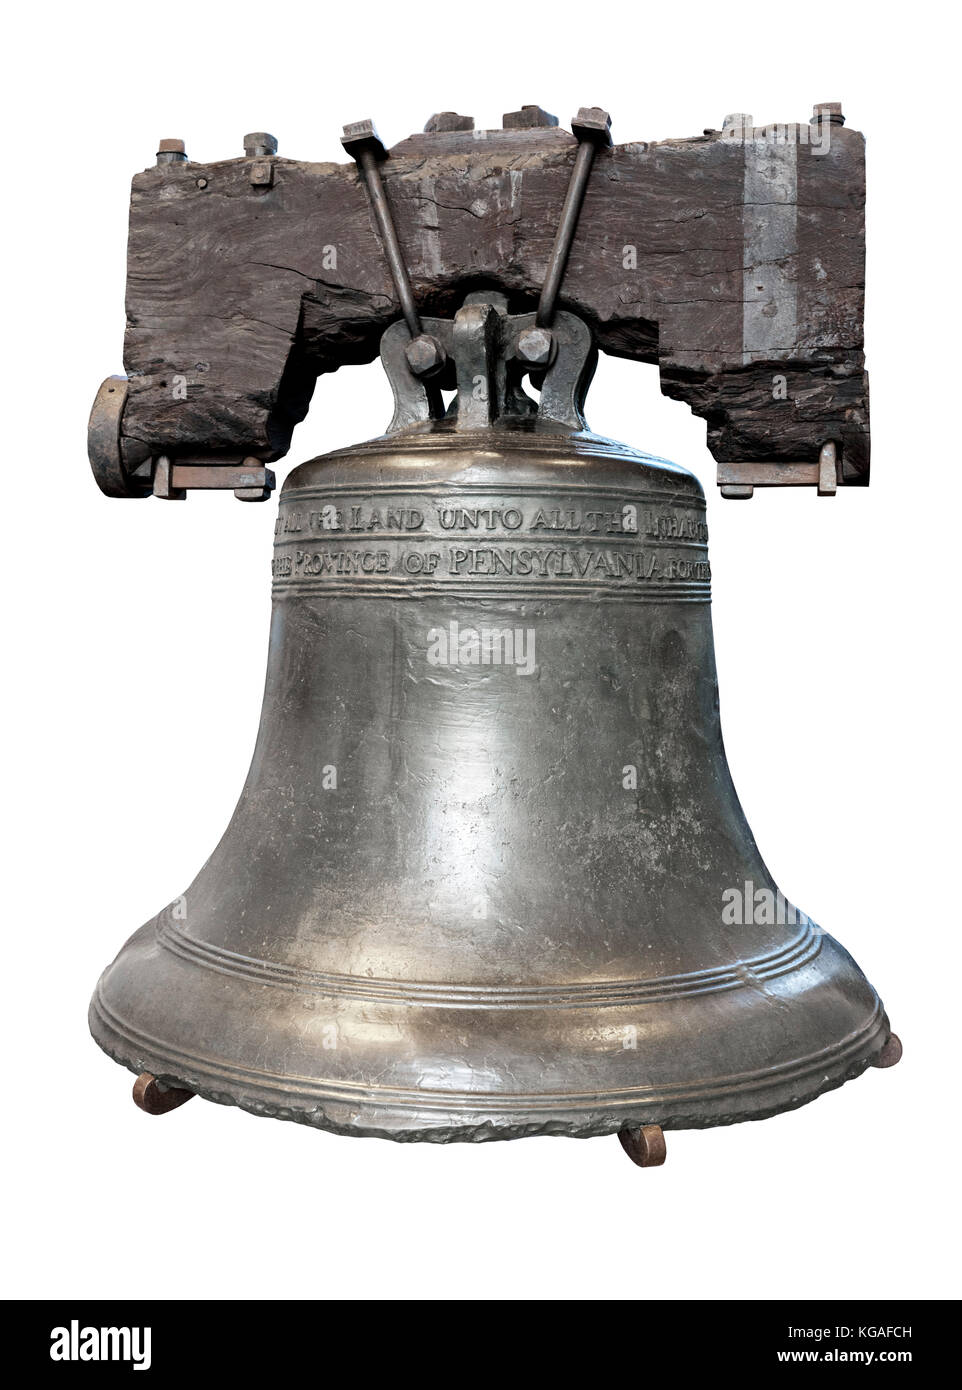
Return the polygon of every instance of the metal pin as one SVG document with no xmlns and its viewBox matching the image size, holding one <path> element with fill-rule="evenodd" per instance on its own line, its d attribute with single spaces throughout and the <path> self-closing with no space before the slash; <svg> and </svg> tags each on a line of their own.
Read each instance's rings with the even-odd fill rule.
<svg viewBox="0 0 962 1390">
<path fill-rule="evenodd" d="M 600 145 L 611 145 L 610 116 L 599 108 L 581 108 L 572 122 L 572 131 L 577 136 L 579 143 L 537 311 L 536 322 L 539 327 L 550 327 L 554 318 L 556 303 L 568 259 L 596 149 Z"/>
<path fill-rule="evenodd" d="M 343 129 L 342 143 L 362 171 L 370 200 L 374 210 L 389 267 L 405 321 L 413 338 L 421 334 L 421 326 L 395 227 L 391 210 L 380 175 L 379 161 L 387 157 L 387 152 L 378 135 L 372 121 L 368 120 L 347 125 Z"/>
</svg>

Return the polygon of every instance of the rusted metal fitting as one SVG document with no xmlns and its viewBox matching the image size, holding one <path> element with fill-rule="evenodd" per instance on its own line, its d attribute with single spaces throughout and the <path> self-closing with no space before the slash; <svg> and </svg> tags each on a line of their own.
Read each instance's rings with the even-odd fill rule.
<svg viewBox="0 0 962 1390">
<path fill-rule="evenodd" d="M 151 1073 L 142 1073 L 135 1081 L 132 1092 L 133 1099 L 138 1108 L 151 1115 L 161 1115 L 179 1107 L 194 1097 L 194 1093 L 189 1090 L 167 1086 L 160 1082 Z"/>
<path fill-rule="evenodd" d="M 344 147 L 356 161 L 363 176 L 384 247 L 386 258 L 404 318 L 413 341 L 421 337 L 421 324 L 395 226 L 391 207 L 384 188 L 379 165 L 388 155 L 371 119 L 344 125 L 341 140 Z"/>
<path fill-rule="evenodd" d="M 581 107 L 571 123 L 572 133 L 581 141 L 590 140 L 600 147 L 609 147 L 612 143 L 610 114 L 601 108 Z"/>
<path fill-rule="evenodd" d="M 876 1068 L 887 1069 L 897 1064 L 901 1059 L 903 1050 L 901 1041 L 897 1034 L 891 1033 L 885 1045 L 873 1063 Z"/>
<path fill-rule="evenodd" d="M 215 490 L 232 490 L 236 499 L 247 502 L 267 500 L 276 484 L 275 474 L 254 456 L 232 461 L 206 461 L 202 459 L 175 459 L 162 455 L 155 460 L 153 475 L 153 496 L 163 500 L 184 500 L 190 491 Z"/>
<path fill-rule="evenodd" d="M 549 328 L 536 326 L 524 330 L 519 334 L 516 347 L 517 358 L 529 367 L 546 368 L 550 365 L 555 354 L 556 346 L 554 337 Z"/>
<path fill-rule="evenodd" d="M 157 166 L 188 162 L 184 141 L 179 139 L 160 139 L 156 158 Z"/>
<path fill-rule="evenodd" d="M 133 498 L 150 496 L 151 490 L 149 449 L 124 440 L 122 432 L 123 416 L 129 393 L 127 377 L 115 375 L 104 380 L 97 393 L 88 422 L 88 458 L 97 484 L 107 496 Z"/>
<path fill-rule="evenodd" d="M 269 187 L 273 185 L 274 171 L 273 159 L 278 149 L 278 142 L 275 137 L 265 132 L 256 132 L 245 135 L 244 140 L 245 156 L 253 160 L 249 172 L 249 182 L 253 187 Z"/>
<path fill-rule="evenodd" d="M 384 159 L 387 155 L 386 149 L 380 138 L 372 120 L 368 119 L 344 125 L 341 140 L 342 145 L 351 157 L 360 163 L 362 154 L 371 154 L 377 159 Z"/>
<path fill-rule="evenodd" d="M 422 333 L 412 338 L 404 348 L 405 357 L 412 372 L 419 378 L 428 378 L 435 375 L 442 370 L 447 360 L 443 346 L 434 336 Z"/>
<path fill-rule="evenodd" d="M 262 158 L 276 155 L 278 150 L 278 141 L 274 136 L 264 132 L 256 132 L 245 135 L 243 143 L 245 155 L 251 158 Z"/>
<path fill-rule="evenodd" d="M 828 441 L 822 445 L 817 463 L 781 461 L 719 462 L 717 466 L 717 481 L 722 497 L 734 500 L 751 499 L 756 486 L 816 486 L 819 497 L 836 496 L 839 472 L 839 450 L 835 441 Z"/>
<path fill-rule="evenodd" d="M 832 125 L 841 126 L 845 125 L 845 117 L 842 111 L 841 103 L 837 102 L 814 104 L 811 124 L 816 124 L 826 120 Z"/>
<path fill-rule="evenodd" d="M 594 157 L 597 150 L 611 145 L 610 116 L 604 109 L 582 107 L 572 121 L 572 130 L 579 142 L 537 310 L 537 326 L 551 327 L 570 248 L 573 239 Z"/>
<path fill-rule="evenodd" d="M 619 1139 L 624 1150 L 636 1165 L 642 1167 L 650 1167 L 661 1166 L 665 1163 L 667 1152 L 665 1137 L 661 1127 L 657 1125 L 646 1125 L 633 1129 L 626 1129 L 619 1132 Z"/>
<path fill-rule="evenodd" d="M 529 129 L 557 127 L 559 123 L 558 118 L 536 105 L 523 105 L 519 111 L 504 113 L 502 120 L 502 129 Z"/>
<path fill-rule="evenodd" d="M 470 116 L 463 116 L 457 113 L 448 111 L 434 114 L 429 118 L 424 127 L 424 133 L 438 133 L 474 131 L 474 119 Z"/>
</svg>

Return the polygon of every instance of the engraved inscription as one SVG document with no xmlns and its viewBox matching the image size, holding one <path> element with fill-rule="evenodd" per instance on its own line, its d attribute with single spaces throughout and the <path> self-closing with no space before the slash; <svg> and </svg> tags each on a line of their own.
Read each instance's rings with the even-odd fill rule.
<svg viewBox="0 0 962 1390">
<path fill-rule="evenodd" d="M 499 586 L 567 591 L 580 585 L 601 590 L 671 587 L 673 592 L 688 587 L 706 595 L 710 574 L 706 548 L 707 528 L 699 506 L 668 502 L 650 505 L 611 496 L 587 497 L 578 507 L 561 505 L 550 495 L 519 499 L 455 497 L 441 501 L 428 497 L 315 496 L 307 500 L 283 501 L 275 528 L 273 571 L 276 586 L 311 584 L 347 592 L 362 592 L 364 584 L 393 590 L 414 585 L 443 589 L 486 584 L 500 592 Z"/>
<path fill-rule="evenodd" d="M 519 506 L 436 505 L 426 514 L 426 508 L 333 502 L 308 508 L 283 506 L 275 526 L 275 535 L 315 535 L 333 531 L 349 535 L 432 531 L 428 518 L 433 513 L 439 532 L 529 532 L 534 535 L 556 533 L 583 535 L 637 535 L 665 539 L 684 539 L 707 543 L 707 527 L 704 519 L 691 509 L 668 508 L 661 510 L 632 505 L 566 508 L 538 505 L 525 509 Z"/>
</svg>

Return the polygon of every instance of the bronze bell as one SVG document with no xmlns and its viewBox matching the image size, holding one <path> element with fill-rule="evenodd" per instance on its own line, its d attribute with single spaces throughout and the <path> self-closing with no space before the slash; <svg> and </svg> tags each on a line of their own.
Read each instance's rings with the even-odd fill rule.
<svg viewBox="0 0 962 1390">
<path fill-rule="evenodd" d="M 346 1134 L 438 1142 L 617 1133 L 639 1164 L 663 1160 L 663 1130 L 731 1124 L 794 1108 L 899 1054 L 879 997 L 843 948 L 777 893 L 740 808 L 723 751 L 711 627 L 704 493 L 688 471 L 587 432 L 581 408 L 596 356 L 586 324 L 561 312 L 548 331 L 494 294 L 471 295 L 453 320 L 427 319 L 414 352 L 403 321 L 386 330 L 381 355 L 396 395 L 395 419 L 385 436 L 296 467 L 281 494 L 273 561 L 274 603 L 262 721 L 249 777 L 228 831 L 186 894 L 134 935 L 99 981 L 89 1016 L 96 1042 L 136 1074 L 144 1108 L 167 1109 L 189 1094 Z"/>
</svg>

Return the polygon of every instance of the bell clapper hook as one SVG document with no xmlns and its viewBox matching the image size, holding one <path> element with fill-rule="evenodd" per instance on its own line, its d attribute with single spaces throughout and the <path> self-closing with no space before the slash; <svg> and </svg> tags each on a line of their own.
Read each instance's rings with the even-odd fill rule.
<svg viewBox="0 0 962 1390">
<path fill-rule="evenodd" d="M 664 1165 L 667 1154 L 667 1147 L 663 1130 L 659 1125 L 650 1124 L 639 1127 L 621 1130 L 618 1135 L 621 1146 L 635 1164 L 640 1167 L 655 1167 Z"/>
<path fill-rule="evenodd" d="M 135 1104 L 146 1113 L 152 1115 L 161 1115 L 174 1110 L 193 1098 L 194 1092 L 184 1089 L 167 1086 L 156 1079 L 152 1074 L 145 1072 L 138 1077 L 133 1086 L 132 1095 Z"/>
</svg>

